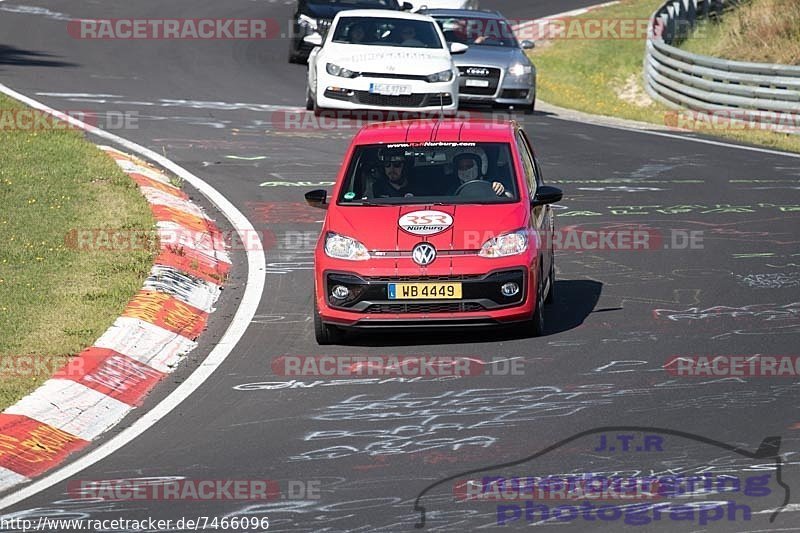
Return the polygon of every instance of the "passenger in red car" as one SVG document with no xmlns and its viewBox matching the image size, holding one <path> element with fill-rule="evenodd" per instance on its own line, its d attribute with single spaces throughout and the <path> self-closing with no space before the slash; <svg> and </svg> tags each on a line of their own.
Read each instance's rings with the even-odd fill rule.
<svg viewBox="0 0 800 533">
<path fill-rule="evenodd" d="M 471 152 L 465 152 L 457 155 L 453 158 L 457 179 L 451 179 L 449 186 L 449 194 L 453 195 L 462 185 L 471 181 L 481 180 L 490 182 L 493 190 L 497 196 L 512 196 L 506 193 L 506 189 L 504 185 L 498 181 L 492 181 L 483 176 L 481 171 L 483 162 L 480 156 Z"/>
</svg>

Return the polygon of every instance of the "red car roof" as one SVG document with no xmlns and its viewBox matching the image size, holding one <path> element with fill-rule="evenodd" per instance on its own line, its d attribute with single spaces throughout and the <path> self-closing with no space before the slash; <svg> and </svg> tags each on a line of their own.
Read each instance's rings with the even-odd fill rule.
<svg viewBox="0 0 800 533">
<path fill-rule="evenodd" d="M 441 120 L 431 119 L 417 120 L 373 123 L 362 128 L 355 137 L 354 142 L 359 145 L 393 143 L 434 141 L 445 142 L 470 141 L 483 142 L 514 142 L 515 121 L 445 119 Z"/>
</svg>

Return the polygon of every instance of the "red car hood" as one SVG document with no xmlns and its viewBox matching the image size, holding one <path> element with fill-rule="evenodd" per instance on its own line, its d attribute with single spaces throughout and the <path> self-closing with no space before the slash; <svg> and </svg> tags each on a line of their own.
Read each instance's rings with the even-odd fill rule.
<svg viewBox="0 0 800 533">
<path fill-rule="evenodd" d="M 452 250 L 479 250 L 484 241 L 495 236 L 525 227 L 529 213 L 525 204 L 521 202 L 516 204 L 428 206 L 424 205 L 382 206 L 378 207 L 366 206 L 340 207 L 330 212 L 327 222 L 327 230 L 357 239 L 371 251 L 395 252 L 400 251 L 410 252 L 415 244 L 422 242 L 431 242 L 439 251 Z M 419 235 L 410 233 L 399 227 L 401 216 L 418 211 L 434 211 L 447 214 L 452 218 L 452 224 L 447 229 L 432 235 Z"/>
</svg>

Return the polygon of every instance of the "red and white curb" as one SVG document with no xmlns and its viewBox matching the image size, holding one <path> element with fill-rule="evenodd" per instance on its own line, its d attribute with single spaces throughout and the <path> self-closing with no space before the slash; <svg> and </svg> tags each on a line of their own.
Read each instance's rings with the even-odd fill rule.
<svg viewBox="0 0 800 533">
<path fill-rule="evenodd" d="M 223 243 L 217 225 L 159 170 L 134 157 L 107 146 L 100 146 L 136 183 L 150 204 L 159 232 L 193 236 L 178 243 L 161 238 L 161 248 L 143 288 L 133 297 L 119 318 L 94 344 L 73 358 L 39 388 L 0 414 L 0 490 L 5 490 L 50 470 L 113 426 L 140 404 L 156 383 L 174 370 L 183 357 L 197 346 L 195 340 L 204 329 L 232 264 L 227 251 L 209 243 Z"/>
</svg>

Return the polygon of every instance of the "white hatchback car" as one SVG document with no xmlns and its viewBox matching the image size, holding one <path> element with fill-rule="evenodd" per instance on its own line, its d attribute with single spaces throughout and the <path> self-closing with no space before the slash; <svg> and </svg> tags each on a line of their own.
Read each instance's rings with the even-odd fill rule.
<svg viewBox="0 0 800 533">
<path fill-rule="evenodd" d="M 464 53 L 469 47 L 458 42 L 448 46 L 438 24 L 430 16 L 382 10 L 347 10 L 336 15 L 323 41 L 319 35 L 308 36 L 305 40 L 316 45 L 309 57 L 308 66 L 307 108 L 319 114 L 325 109 L 401 111 L 412 111 L 418 113 L 433 113 L 441 110 L 448 114 L 455 114 L 458 107 L 458 71 L 450 54 Z"/>
</svg>

